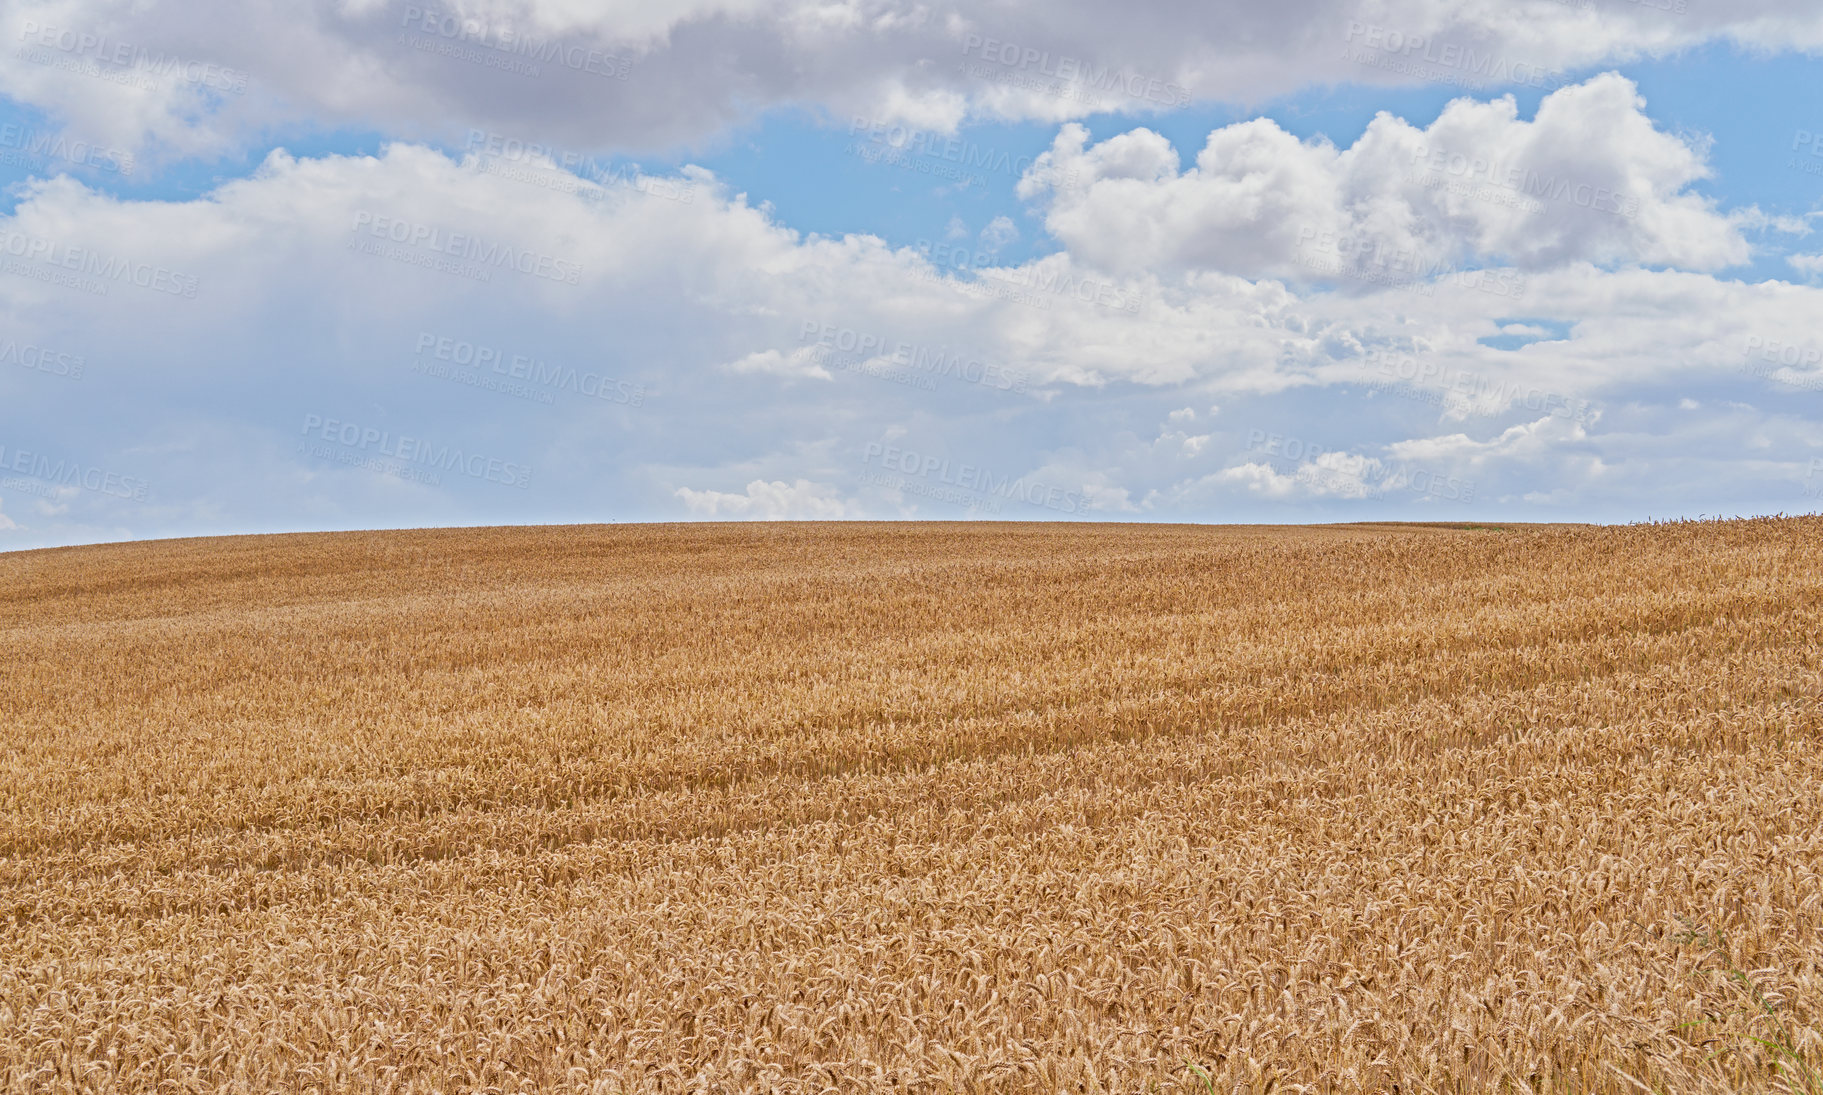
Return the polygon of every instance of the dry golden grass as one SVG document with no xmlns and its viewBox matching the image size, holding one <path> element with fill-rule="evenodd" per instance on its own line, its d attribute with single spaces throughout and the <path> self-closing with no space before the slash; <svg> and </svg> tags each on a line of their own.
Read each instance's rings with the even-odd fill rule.
<svg viewBox="0 0 1823 1095">
<path fill-rule="evenodd" d="M 1823 518 L 1608 529 L 1366 526 L 1307 529 L 994 525 L 669 526 L 316 535 L 169 542 L 0 555 L 0 1072 L 9 1091 L 1568 1091 L 1823 1091 Z"/>
</svg>

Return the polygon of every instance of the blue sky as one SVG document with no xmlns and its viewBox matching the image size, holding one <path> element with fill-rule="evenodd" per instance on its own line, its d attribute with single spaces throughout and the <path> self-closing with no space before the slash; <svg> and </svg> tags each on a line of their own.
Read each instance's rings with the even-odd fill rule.
<svg viewBox="0 0 1823 1095">
<path fill-rule="evenodd" d="M 290 12 L 55 0 L 0 16 L 10 56 L 0 96 L 0 549 L 143 537 L 332 528 L 618 520 L 868 518 L 1232 521 L 1587 520 L 1814 510 L 1823 494 L 1822 137 L 1823 19 L 1793 4 L 1672 15 L 1629 3 L 1428 6 L 1308 2 L 1282 11 L 994 5 L 618 4 L 585 16 L 546 0 L 480 5 L 300 5 Z"/>
</svg>

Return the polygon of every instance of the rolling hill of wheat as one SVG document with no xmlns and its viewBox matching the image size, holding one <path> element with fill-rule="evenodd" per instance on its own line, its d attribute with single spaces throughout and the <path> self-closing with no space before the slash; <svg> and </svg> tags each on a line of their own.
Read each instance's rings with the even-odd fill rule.
<svg viewBox="0 0 1823 1095">
<path fill-rule="evenodd" d="M 1315 528 L 965 524 L 676 525 L 323 534 L 158 542 L 0 555 L 0 1075 L 8 1091 L 1168 1092 L 1823 1091 L 1823 517 L 1624 527 L 1335 526 Z"/>
</svg>

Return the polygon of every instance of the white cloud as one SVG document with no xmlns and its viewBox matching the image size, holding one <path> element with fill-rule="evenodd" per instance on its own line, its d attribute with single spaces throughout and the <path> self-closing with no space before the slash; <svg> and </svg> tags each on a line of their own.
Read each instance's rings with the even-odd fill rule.
<svg viewBox="0 0 1823 1095">
<path fill-rule="evenodd" d="M 1326 451 L 1302 461 L 1263 462 L 1252 458 L 1189 483 L 1178 484 L 1170 490 L 1177 500 L 1186 501 L 1211 494 L 1211 488 L 1232 488 L 1269 500 L 1312 499 L 1379 500 L 1408 486 L 1411 472 L 1392 467 L 1375 457 L 1356 452 Z"/>
<path fill-rule="evenodd" d="M 739 494 L 710 490 L 677 489 L 676 496 L 683 500 L 691 513 L 713 518 L 727 517 L 760 520 L 806 519 L 817 520 L 835 520 L 849 516 L 847 507 L 834 486 L 799 479 L 791 483 L 756 480 L 747 484 L 745 493 Z"/>
<path fill-rule="evenodd" d="M 1195 98 L 1253 102 L 1315 84 L 1498 83 L 1505 78 L 1551 86 L 1567 71 L 1722 39 L 1772 49 L 1823 48 L 1823 14 L 1805 0 L 1749 0 L 1666 11 L 1653 4 L 1577 5 L 1505 0 L 1314 0 L 1265 6 L 1248 0 L 1146 0 L 1113 11 L 1091 0 L 961 3 L 956 0 L 711 0 L 593 3 L 582 0 L 451 0 L 427 5 L 385 0 L 196 0 L 183 4 L 126 4 L 113 0 L 43 0 L 0 13 L 10 63 L 0 69 L 0 92 L 51 110 L 88 139 L 193 152 L 234 147 L 277 124 L 314 121 L 413 136 L 459 137 L 468 125 L 596 148 L 652 148 L 703 139 L 772 106 L 804 103 L 840 117 L 888 118 L 927 128 L 947 128 L 969 116 L 1060 121 L 1112 110 L 1146 114 Z M 173 72 L 202 74 L 202 85 L 171 76 Z"/>
<path fill-rule="evenodd" d="M 1476 484 L 1475 498 L 1512 498 L 1542 519 L 1653 506 L 1661 513 L 1743 496 L 1790 509 L 1819 434 L 1787 394 L 1808 376 L 1823 288 L 1572 261 L 1527 272 L 1522 299 L 1455 282 L 1337 293 L 1199 268 L 1108 274 L 1073 250 L 986 273 L 1013 292 L 983 291 L 875 238 L 802 236 L 698 170 L 688 202 L 672 187 L 563 191 L 403 143 L 373 157 L 270 157 L 257 173 L 189 202 L 119 200 L 58 179 L 25 192 L 0 231 L 196 279 L 195 300 L 115 281 L 104 295 L 0 273 L 0 320 L 17 338 L 83 340 L 85 383 L 8 375 L 8 444 L 28 448 L 51 421 L 60 447 L 87 465 L 144 475 L 153 500 L 130 511 L 91 490 L 60 500 L 68 511 L 25 532 L 59 540 L 241 528 L 563 520 L 621 517 L 957 516 L 956 487 L 937 477 L 893 500 L 862 488 L 867 445 L 878 441 L 1093 499 L 1093 513 L 1208 520 L 1272 519 L 1281 501 L 1309 520 L 1440 505 L 1401 468 Z M 369 466 L 401 463 L 375 446 L 324 457 L 301 449 L 308 414 L 534 469 L 526 489 L 454 474 L 434 486 Z M 1248 450 L 1248 431 L 1302 423 L 1334 454 L 1288 464 Z M 430 269 L 460 237 L 530 258 L 532 272 L 482 263 L 486 281 Z M 1504 330 L 1568 333 L 1508 352 L 1479 341 Z M 1378 362 L 1410 359 L 1413 374 L 1380 391 Z M 1002 517 L 1056 518 L 1061 512 L 1002 498 Z M 1106 155 L 1144 172 L 1145 138 Z M 494 351 L 493 364 L 462 364 L 458 343 Z M 535 272 L 546 259 L 576 273 L 575 284 Z M 1595 415 L 1567 416 L 1564 400 L 1586 400 Z"/>
<path fill-rule="evenodd" d="M 1009 216 L 1001 215 L 995 217 L 981 232 L 978 238 L 984 249 L 990 253 L 996 253 L 1009 244 L 1020 239 L 1020 232 Z"/>
<path fill-rule="evenodd" d="M 1560 450 L 1564 441 L 1582 440 L 1587 436 L 1582 426 L 1574 421 L 1558 417 L 1548 417 L 1515 425 L 1484 441 L 1478 441 L 1463 433 L 1395 442 L 1388 446 L 1388 453 L 1396 459 L 1432 462 L 1441 461 L 1466 461 L 1471 465 L 1491 459 L 1540 454 Z"/>
<path fill-rule="evenodd" d="M 1043 201 L 1047 228 L 1083 260 L 1117 271 L 1198 270 L 1369 286 L 1421 280 L 1425 271 L 1493 261 L 1532 271 L 1571 262 L 1666 264 L 1705 270 L 1745 262 L 1750 252 L 1736 224 L 1686 187 L 1708 174 L 1703 148 L 1654 128 L 1631 81 L 1610 73 L 1546 96 L 1533 120 L 1521 120 L 1514 99 L 1454 101 L 1424 130 L 1384 113 L 1346 150 L 1320 140 L 1304 142 L 1262 118 L 1212 132 L 1193 167 L 1181 171 L 1177 153 L 1163 137 L 1142 128 L 1090 145 L 1084 128 L 1070 123 L 1020 183 L 1022 196 Z"/>
<path fill-rule="evenodd" d="M 818 361 L 814 347 L 806 347 L 786 353 L 770 349 L 749 354 L 726 366 L 733 373 L 758 374 L 826 380 L 832 379 L 831 375 Z"/>
</svg>

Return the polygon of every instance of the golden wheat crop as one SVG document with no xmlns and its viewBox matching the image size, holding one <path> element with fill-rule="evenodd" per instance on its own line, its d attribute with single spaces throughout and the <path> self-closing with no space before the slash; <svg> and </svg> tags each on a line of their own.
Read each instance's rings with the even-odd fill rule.
<svg viewBox="0 0 1823 1095">
<path fill-rule="evenodd" d="M 1823 1091 L 1823 517 L 1612 528 L 1367 526 L 1287 529 L 1005 524 L 596 527 L 307 535 L 162 542 L 0 555 L 0 1072 L 9 1091 L 1168 1092 Z"/>
</svg>

